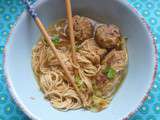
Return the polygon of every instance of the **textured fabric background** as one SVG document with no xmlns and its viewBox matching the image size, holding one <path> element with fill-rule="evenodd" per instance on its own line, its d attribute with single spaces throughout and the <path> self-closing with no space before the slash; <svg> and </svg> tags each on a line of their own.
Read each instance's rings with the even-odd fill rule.
<svg viewBox="0 0 160 120">
<path fill-rule="evenodd" d="M 20 0 L 0 0 L 0 120 L 29 120 L 14 102 L 11 97 L 7 89 L 3 73 L 3 62 L 2 64 L 3 52 L 4 46 L 6 42 L 6 38 L 7 38 L 10 31 L 16 21 L 17 17 L 21 14 L 24 8 Z M 144 16 L 148 23 L 150 25 L 156 41 L 157 43 L 157 47 L 159 50 L 158 54 L 160 55 L 160 0 L 128 0 L 128 2 L 132 5 Z M 158 73 L 153 87 L 152 90 L 149 95 L 148 98 L 141 108 L 140 108 L 138 112 L 133 115 L 130 119 L 131 120 L 160 120 L 160 72 L 158 67 Z M 158 57 L 159 61 L 160 63 L 160 59 Z"/>
</svg>

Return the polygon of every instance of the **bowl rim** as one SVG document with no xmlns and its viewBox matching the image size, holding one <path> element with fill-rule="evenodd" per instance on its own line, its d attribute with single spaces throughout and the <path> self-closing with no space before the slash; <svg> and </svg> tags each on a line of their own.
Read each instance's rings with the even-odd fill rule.
<svg viewBox="0 0 160 120">
<path fill-rule="evenodd" d="M 155 39 L 152 33 L 151 29 L 149 25 L 146 21 L 144 17 L 139 13 L 137 9 L 132 6 L 129 2 L 122 0 L 118 0 L 120 4 L 126 5 L 124 6 L 131 10 L 131 12 L 135 14 L 140 20 L 143 25 L 146 29 L 148 33 L 148 35 L 151 39 L 153 45 L 154 55 L 154 71 L 152 77 L 151 84 L 149 85 L 149 89 L 147 89 L 147 91 L 138 105 L 139 106 L 136 106 L 135 110 L 128 113 L 127 113 L 128 115 L 120 119 L 123 120 L 127 120 L 135 114 L 142 105 L 143 105 L 147 98 L 148 97 L 153 85 L 156 78 L 157 71 L 158 67 L 158 51 Z M 9 34 L 7 38 L 6 42 L 4 46 L 3 57 L 3 62 L 4 74 L 4 78 L 6 82 L 9 92 L 14 101 L 20 108 L 30 119 L 34 120 L 38 120 L 42 119 L 32 113 L 30 111 L 23 103 L 23 102 L 19 97 L 16 92 L 11 79 L 9 79 L 8 74 L 6 70 L 6 53 L 8 44 L 10 40 L 10 38 L 13 32 L 16 27 L 19 20 L 20 19 L 28 12 L 25 9 L 21 14 L 21 15 L 17 17 L 13 26 L 10 30 Z M 43 1 L 37 0 L 34 4 L 33 2 L 33 6 L 37 8 L 41 5 L 47 1 Z"/>
<path fill-rule="evenodd" d="M 151 91 L 156 78 L 158 67 L 158 51 L 156 42 L 155 37 L 154 37 L 150 26 L 145 19 L 137 9 L 132 6 L 129 2 L 126 2 L 126 6 L 128 6 L 131 10 L 140 20 L 146 29 L 150 38 L 151 38 L 152 43 L 154 52 L 154 59 L 153 57 L 154 65 L 154 73 L 153 71 L 151 82 L 149 88 L 148 87 L 147 91 L 141 100 L 138 106 L 137 107 L 134 111 L 129 112 L 128 116 L 127 116 L 121 119 L 124 120 L 128 120 L 130 118 L 137 112 L 147 99 L 149 95 L 149 94 Z"/>
</svg>

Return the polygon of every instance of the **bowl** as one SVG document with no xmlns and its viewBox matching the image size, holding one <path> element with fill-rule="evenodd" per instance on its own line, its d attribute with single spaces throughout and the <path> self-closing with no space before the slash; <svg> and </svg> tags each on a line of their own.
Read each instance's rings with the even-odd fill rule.
<svg viewBox="0 0 160 120">
<path fill-rule="evenodd" d="M 33 20 L 26 11 L 19 17 L 17 22 L 13 28 L 9 37 L 5 48 L 4 59 L 4 67 L 6 78 L 10 92 L 12 96 L 16 102 L 21 108 L 31 119 L 42 120 L 85 120 L 115 120 L 128 119 L 140 106 L 144 102 L 153 83 L 155 76 L 157 68 L 157 53 L 155 43 L 149 28 L 144 19 L 124 0 L 72 0 L 73 13 L 89 17 L 96 20 L 104 23 L 108 23 L 115 24 L 119 26 L 124 36 L 128 37 L 127 48 L 128 48 L 129 60 L 128 73 L 122 85 L 115 95 L 113 99 L 108 108 L 98 113 L 94 113 L 87 111 L 81 110 L 77 110 L 65 112 L 61 112 L 53 108 L 49 102 L 50 101 L 45 100 L 43 95 L 35 79 L 31 64 L 32 49 L 35 44 L 40 36 L 40 33 L 38 29 Z M 34 5 L 37 11 L 39 16 L 46 27 L 53 23 L 59 19 L 66 17 L 65 4 L 65 0 L 38 0 Z"/>
</svg>

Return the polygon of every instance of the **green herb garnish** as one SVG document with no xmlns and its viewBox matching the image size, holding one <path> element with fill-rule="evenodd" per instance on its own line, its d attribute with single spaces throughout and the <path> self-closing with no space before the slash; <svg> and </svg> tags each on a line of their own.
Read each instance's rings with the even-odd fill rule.
<svg viewBox="0 0 160 120">
<path fill-rule="evenodd" d="M 106 67 L 104 71 L 103 72 L 106 76 L 107 78 L 111 80 L 115 78 L 116 74 L 116 72 L 113 68 L 109 67 Z"/>
<path fill-rule="evenodd" d="M 79 75 L 76 75 L 75 77 L 75 81 L 78 87 L 81 87 L 83 85 L 83 81 L 81 79 Z"/>
<path fill-rule="evenodd" d="M 53 45 L 58 45 L 60 42 L 60 37 L 57 35 L 56 35 L 52 37 L 52 42 L 55 44 Z"/>
<path fill-rule="evenodd" d="M 75 75 L 75 81 L 78 82 L 81 80 L 80 76 L 79 75 Z"/>
<path fill-rule="evenodd" d="M 83 81 L 82 80 L 79 75 L 76 75 L 75 78 L 75 82 L 78 88 L 83 91 L 84 89 L 85 91 L 85 85 Z"/>
</svg>

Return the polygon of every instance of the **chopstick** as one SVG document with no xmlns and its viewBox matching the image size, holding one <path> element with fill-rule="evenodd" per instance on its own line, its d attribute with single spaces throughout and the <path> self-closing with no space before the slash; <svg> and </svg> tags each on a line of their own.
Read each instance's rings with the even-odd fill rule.
<svg viewBox="0 0 160 120">
<path fill-rule="evenodd" d="M 74 64 L 77 65 L 76 58 L 75 43 L 75 39 L 73 27 L 72 11 L 71 6 L 71 1 L 69 0 L 65 0 L 66 6 L 67 15 L 68 19 L 69 31 L 71 44 L 72 52 L 72 59 Z"/>
<path fill-rule="evenodd" d="M 84 106 L 84 98 L 83 94 L 79 91 L 79 89 L 75 83 L 75 81 L 68 70 L 64 63 L 59 55 L 57 50 L 50 37 L 48 33 L 47 32 L 46 28 L 45 27 L 39 18 L 33 7 L 31 5 L 29 1 L 27 0 L 23 0 L 23 2 L 26 6 L 30 15 L 31 15 L 39 29 L 40 29 L 41 33 L 43 34 L 46 39 L 46 41 L 52 50 L 54 54 L 55 54 L 57 58 L 60 63 L 60 64 L 64 71 L 68 79 L 67 79 L 70 84 L 71 82 L 72 87 L 73 86 L 81 100 L 81 101 L 83 104 Z"/>
</svg>

